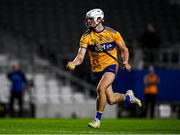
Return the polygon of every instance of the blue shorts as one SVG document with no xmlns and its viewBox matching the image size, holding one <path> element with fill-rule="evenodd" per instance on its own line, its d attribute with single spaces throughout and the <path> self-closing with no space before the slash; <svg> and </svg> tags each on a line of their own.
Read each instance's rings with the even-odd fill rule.
<svg viewBox="0 0 180 135">
<path fill-rule="evenodd" d="M 116 75 L 118 68 L 118 66 L 114 64 L 112 65 L 110 65 L 106 67 L 103 71 L 98 72 L 94 72 L 92 73 L 92 77 L 95 81 L 97 85 L 98 84 L 102 77 L 105 72 L 111 72 L 115 74 Z"/>
</svg>

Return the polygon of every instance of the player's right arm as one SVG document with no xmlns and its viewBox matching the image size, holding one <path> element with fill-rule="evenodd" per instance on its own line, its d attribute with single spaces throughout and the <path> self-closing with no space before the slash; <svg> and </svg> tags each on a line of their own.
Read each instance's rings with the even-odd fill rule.
<svg viewBox="0 0 180 135">
<path fill-rule="evenodd" d="M 86 53 L 86 48 L 80 47 L 76 56 L 74 60 L 69 62 L 68 63 L 66 67 L 71 70 L 74 70 L 76 66 L 80 65 L 83 61 Z"/>
<path fill-rule="evenodd" d="M 87 35 L 87 32 L 81 36 L 80 43 L 80 47 L 76 56 L 74 60 L 69 62 L 68 61 L 67 68 L 69 68 L 70 70 L 74 70 L 76 66 L 80 65 L 83 61 L 87 50 L 88 43 L 88 39 L 86 35 Z"/>
</svg>

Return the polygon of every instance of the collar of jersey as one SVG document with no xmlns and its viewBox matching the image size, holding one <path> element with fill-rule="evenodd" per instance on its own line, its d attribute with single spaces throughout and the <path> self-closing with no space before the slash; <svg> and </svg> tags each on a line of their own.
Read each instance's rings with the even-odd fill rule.
<svg viewBox="0 0 180 135">
<path fill-rule="evenodd" d="M 96 32 L 98 31 L 93 31 L 96 33 L 100 33 L 104 31 L 105 29 L 105 25 L 104 28 L 100 31 Z"/>
</svg>

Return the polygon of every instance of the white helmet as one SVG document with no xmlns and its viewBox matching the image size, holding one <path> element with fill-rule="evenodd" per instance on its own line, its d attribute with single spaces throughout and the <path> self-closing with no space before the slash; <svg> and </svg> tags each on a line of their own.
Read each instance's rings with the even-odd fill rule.
<svg viewBox="0 0 180 135">
<path fill-rule="evenodd" d="M 102 10 L 97 8 L 95 9 L 93 9 L 87 12 L 86 14 L 86 18 L 93 18 L 95 22 L 96 22 L 98 18 L 103 19 L 104 19 L 104 14 Z"/>
</svg>

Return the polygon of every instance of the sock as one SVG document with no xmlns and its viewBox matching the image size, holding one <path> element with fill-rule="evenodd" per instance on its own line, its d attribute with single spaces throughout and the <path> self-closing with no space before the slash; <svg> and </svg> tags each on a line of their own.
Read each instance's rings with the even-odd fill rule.
<svg viewBox="0 0 180 135">
<path fill-rule="evenodd" d="M 96 119 L 98 119 L 100 121 L 103 113 L 101 112 L 97 112 L 96 115 Z"/>
<path fill-rule="evenodd" d="M 126 94 L 124 102 L 127 104 L 132 103 L 130 101 L 130 97 L 131 96 L 127 95 Z"/>
</svg>

